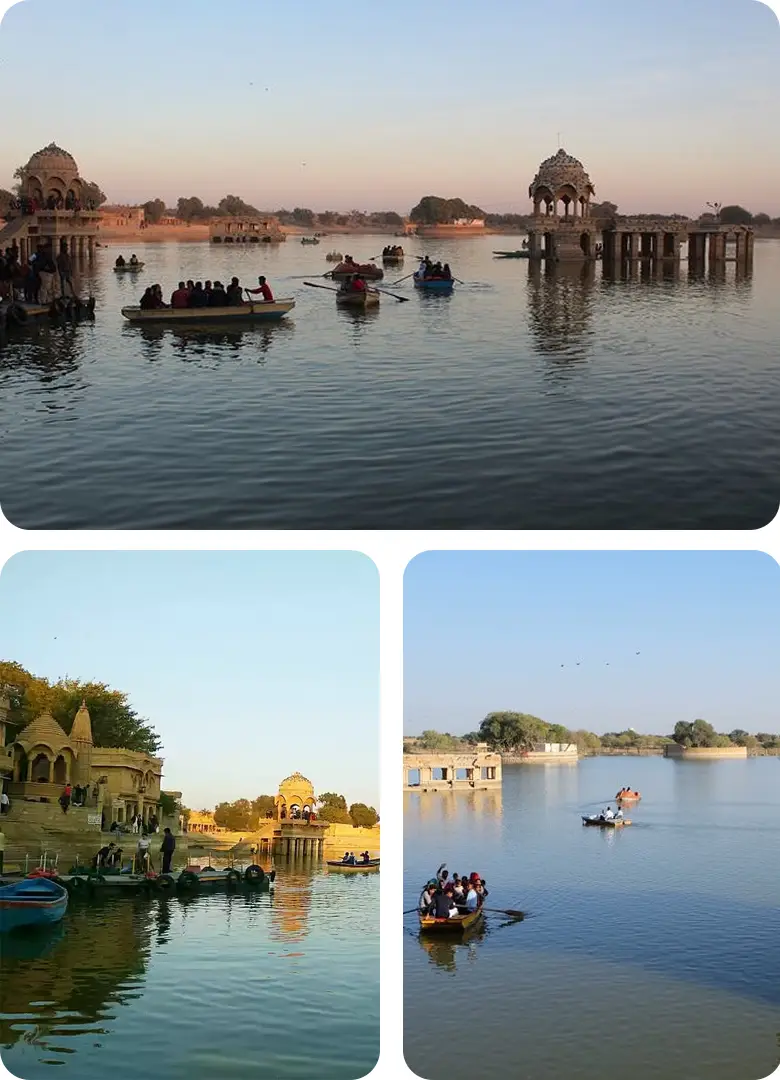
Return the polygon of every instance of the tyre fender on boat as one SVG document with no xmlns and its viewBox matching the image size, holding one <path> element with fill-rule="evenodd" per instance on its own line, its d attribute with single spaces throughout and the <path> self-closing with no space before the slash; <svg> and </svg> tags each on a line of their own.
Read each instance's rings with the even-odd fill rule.
<svg viewBox="0 0 780 1080">
<path fill-rule="evenodd" d="M 174 879 L 168 874 L 160 874 L 155 880 L 155 884 L 158 890 L 165 892 L 169 891 L 174 888 L 175 883 Z"/>
<path fill-rule="evenodd" d="M 86 881 L 83 877 L 75 876 L 69 879 L 66 884 L 69 893 L 84 892 L 86 888 Z"/>
<path fill-rule="evenodd" d="M 28 312 L 24 307 L 17 303 L 12 303 L 7 310 L 7 319 L 10 324 L 17 325 L 21 325 L 27 322 L 28 318 Z"/>
<path fill-rule="evenodd" d="M 265 876 L 263 869 L 259 866 L 253 864 L 246 868 L 244 875 L 244 878 L 247 883 L 254 884 L 261 884 Z"/>
<path fill-rule="evenodd" d="M 238 870 L 231 868 L 226 871 L 225 878 L 226 882 L 230 885 L 238 885 L 241 881 L 241 876 Z"/>
<path fill-rule="evenodd" d="M 197 874 L 188 870 L 183 870 L 179 877 L 177 883 L 181 888 L 196 889 L 200 888 L 200 880 Z"/>
</svg>

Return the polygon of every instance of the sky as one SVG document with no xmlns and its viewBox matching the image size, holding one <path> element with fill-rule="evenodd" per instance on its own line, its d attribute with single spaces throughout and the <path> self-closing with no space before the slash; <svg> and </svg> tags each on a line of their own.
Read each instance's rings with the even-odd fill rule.
<svg viewBox="0 0 780 1080">
<path fill-rule="evenodd" d="M 780 217 L 780 142 L 774 136 L 780 92 L 780 23 L 770 7 L 755 0 L 564 0 L 552 5 L 532 0 L 450 0 L 445 6 L 404 0 L 360 6 L 359 15 L 320 0 L 233 0 L 227 5 L 209 0 L 136 0 L 131 4 L 91 0 L 24 0 L 9 9 L 0 27 L 0 101 L 15 100 L 22 87 L 23 107 L 4 110 L 0 158 L 0 186 L 10 187 L 14 169 L 51 140 L 73 153 L 84 177 L 99 184 L 113 203 L 196 195 L 211 203 L 230 192 L 265 210 L 295 207 L 407 211 L 426 194 L 460 198 L 494 212 L 529 212 L 528 189 L 539 163 L 562 146 L 586 165 L 599 198 L 617 203 L 621 212 L 701 213 L 708 202 L 735 203 Z"/>
<path fill-rule="evenodd" d="M 346 552 L 25 552 L 10 558 L 0 574 L 0 656 L 52 681 L 64 676 L 104 682 L 129 694 L 130 704 L 155 727 L 163 742 L 163 789 L 182 791 L 184 805 L 197 809 L 212 807 L 219 801 L 276 793 L 280 780 L 298 770 L 311 780 L 317 793 L 334 791 L 379 809 L 379 759 L 378 576 L 373 563 L 361 554 Z"/>
<path fill-rule="evenodd" d="M 529 713 L 573 730 L 620 731 L 631 727 L 640 733 L 670 734 L 678 720 L 706 719 L 719 730 L 779 731 L 780 568 L 767 554 L 748 552 L 435 552 L 420 555 L 407 566 L 404 589 L 404 733 L 412 735 L 428 729 L 460 734 L 476 730 L 488 712 L 507 710 Z"/>
</svg>

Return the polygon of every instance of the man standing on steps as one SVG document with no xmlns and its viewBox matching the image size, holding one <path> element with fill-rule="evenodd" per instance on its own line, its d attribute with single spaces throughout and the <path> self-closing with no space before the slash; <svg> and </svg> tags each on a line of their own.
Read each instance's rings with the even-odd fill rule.
<svg viewBox="0 0 780 1080">
<path fill-rule="evenodd" d="M 172 858 L 176 843 L 175 839 L 168 827 L 164 828 L 164 834 L 160 850 L 162 861 L 162 865 L 161 874 L 170 874 Z"/>
</svg>

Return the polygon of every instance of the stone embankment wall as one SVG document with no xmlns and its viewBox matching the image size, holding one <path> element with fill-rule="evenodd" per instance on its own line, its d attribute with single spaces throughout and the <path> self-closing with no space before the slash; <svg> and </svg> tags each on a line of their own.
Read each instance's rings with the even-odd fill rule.
<svg viewBox="0 0 780 1080">
<path fill-rule="evenodd" d="M 738 746 L 726 747 L 684 747 L 676 744 L 668 744 L 665 748 L 665 757 L 681 760 L 703 760 L 734 759 L 746 759 L 748 755 L 747 748 Z"/>
</svg>

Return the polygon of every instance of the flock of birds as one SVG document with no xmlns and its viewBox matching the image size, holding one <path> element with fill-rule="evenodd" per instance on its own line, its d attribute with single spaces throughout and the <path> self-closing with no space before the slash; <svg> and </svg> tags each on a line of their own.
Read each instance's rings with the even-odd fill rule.
<svg viewBox="0 0 780 1080">
<path fill-rule="evenodd" d="M 576 666 L 578 667 L 582 665 L 583 661 L 576 661 L 574 665 L 570 664 L 569 666 Z M 640 656 L 642 651 L 638 650 L 635 652 L 635 656 Z M 567 664 L 561 663 L 560 666 L 561 668 L 565 668 Z M 605 666 L 610 666 L 610 661 L 605 662 Z"/>
</svg>

